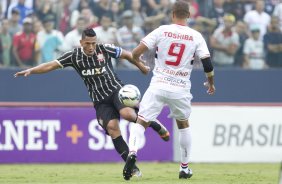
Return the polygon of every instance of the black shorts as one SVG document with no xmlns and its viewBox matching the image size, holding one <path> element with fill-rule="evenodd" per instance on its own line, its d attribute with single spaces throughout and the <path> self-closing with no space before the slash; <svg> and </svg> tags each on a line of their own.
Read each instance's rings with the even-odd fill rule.
<svg viewBox="0 0 282 184">
<path fill-rule="evenodd" d="M 118 94 L 119 90 L 116 90 L 112 95 L 94 105 L 96 112 L 96 116 L 100 126 L 107 132 L 106 128 L 110 120 L 115 119 L 120 119 L 120 115 L 119 113 L 120 109 L 124 108 L 125 107 L 120 101 L 118 97 Z"/>
</svg>

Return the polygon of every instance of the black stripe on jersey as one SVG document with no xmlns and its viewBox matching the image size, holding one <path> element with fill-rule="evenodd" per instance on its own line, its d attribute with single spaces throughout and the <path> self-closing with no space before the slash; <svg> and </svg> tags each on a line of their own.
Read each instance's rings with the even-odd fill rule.
<svg viewBox="0 0 282 184">
<path fill-rule="evenodd" d="M 121 88 L 122 87 L 121 83 L 117 81 L 115 75 L 112 70 L 111 70 L 108 62 L 107 61 L 107 66 L 110 72 L 111 76 L 111 77 L 117 85 Z M 113 52 L 114 48 L 108 47 L 107 48 L 107 49 L 106 49 L 105 45 L 102 45 L 102 48 L 106 50 L 108 49 L 109 50 L 110 49 L 112 49 Z M 106 52 L 108 57 L 110 58 L 111 57 L 109 53 L 110 52 Z M 115 89 L 117 89 L 117 86 L 114 85 Z M 117 57 L 120 57 L 121 53 L 120 51 L 120 55 Z"/>
<path fill-rule="evenodd" d="M 81 63 L 81 65 L 84 66 L 79 68 L 85 68 L 84 59 L 83 61 L 84 56 L 88 59 L 88 57 L 84 55 L 83 51 L 82 52 L 82 48 L 78 49 L 77 48 L 77 52 L 76 59 L 78 67 L 80 65 L 78 64 Z M 86 79 L 85 81 L 86 87 L 87 85 L 92 87 L 91 88 L 92 90 L 91 91 L 95 96 L 94 102 L 96 98 L 97 101 L 101 100 L 98 97 L 97 93 L 99 93 L 96 89 L 97 89 L 95 83 L 91 82 L 89 78 L 84 78 Z M 81 58 L 81 62 L 78 61 L 79 55 Z M 79 70 L 80 75 L 82 76 L 82 70 Z M 94 87 L 93 85 L 94 83 Z M 94 88 L 95 87 L 95 90 Z M 100 95 L 101 97 L 101 94 Z"/>
<path fill-rule="evenodd" d="M 97 76 L 98 79 L 102 90 L 104 93 L 105 94 L 107 95 L 105 96 L 109 96 L 109 94 L 104 90 L 103 85 L 101 81 L 100 76 Z M 92 62 L 95 63 L 94 59 L 93 58 L 92 56 L 91 58 Z M 101 68 L 101 64 L 99 63 L 98 64 Z M 93 80 L 95 79 L 92 79 L 94 83 L 97 83 Z M 99 92 L 98 88 L 96 88 L 98 92 Z M 87 59 L 88 59 L 88 58 L 87 57 Z M 98 81 L 97 80 L 97 82 L 98 82 Z"/>
<path fill-rule="evenodd" d="M 110 78 L 108 79 L 114 79 L 114 82 L 117 83 L 115 80 L 115 76 L 114 78 L 113 73 L 111 76 L 110 73 L 109 73 L 106 75 Z M 117 89 L 117 85 L 116 87 L 112 82 L 112 80 L 109 80 L 111 85 L 116 89 Z M 106 66 L 109 71 L 111 71 L 110 67 L 107 62 L 107 66 Z M 108 59 L 110 57 L 108 53 L 109 52 L 106 52 L 107 56 Z M 102 50 L 100 46 L 99 44 L 99 50 L 103 51 Z M 105 50 L 106 50 L 104 46 L 105 45 L 102 45 Z"/>
<path fill-rule="evenodd" d="M 100 77 L 103 77 L 105 82 L 106 88 L 106 89 L 110 91 L 111 94 L 113 92 L 110 88 L 108 84 L 108 81 L 106 77 L 107 76 L 102 75 L 97 77 L 99 78 L 99 80 L 102 86 L 102 83 Z M 98 45 L 97 49 L 102 53 L 102 51 L 99 45 Z M 109 85 L 110 84 L 114 87 L 111 83 L 111 80 L 110 82 Z M 101 66 L 100 62 L 99 65 Z"/>
<path fill-rule="evenodd" d="M 103 96 L 98 89 L 96 81 L 91 77 L 89 79 L 87 76 L 87 79 L 91 85 L 95 95 L 98 101 L 99 101 L 98 95 L 97 94 L 99 94 L 99 96 L 102 98 L 100 99 L 104 99 L 104 98 Z M 84 57 L 82 56 L 86 57 L 86 63 L 89 63 L 89 61 L 88 56 L 86 56 L 82 53 L 82 49 L 81 48 L 82 58 Z M 95 69 L 95 63 L 93 60 L 93 65 Z M 90 63 L 89 66 L 87 67 L 91 68 Z M 95 88 L 94 90 L 93 85 L 93 83 Z M 90 57 L 93 58 L 93 57 L 94 56 Z"/>
<path fill-rule="evenodd" d="M 95 94 L 97 100 L 99 100 L 97 93 L 99 94 L 102 99 L 104 99 L 104 98 L 100 93 L 98 90 L 97 86 L 94 79 L 92 78 L 87 78 L 87 79 L 89 82 L 88 86 L 89 84 L 91 85 L 92 89 L 92 93 Z M 88 64 L 88 67 L 91 68 L 91 65 L 87 56 L 85 56 L 82 52 L 82 58 L 85 57 Z M 93 62 L 92 65 L 92 67 L 95 67 L 95 62 Z M 94 84 L 94 86 L 92 85 L 91 84 Z M 95 86 L 95 90 L 94 88 Z"/>
</svg>

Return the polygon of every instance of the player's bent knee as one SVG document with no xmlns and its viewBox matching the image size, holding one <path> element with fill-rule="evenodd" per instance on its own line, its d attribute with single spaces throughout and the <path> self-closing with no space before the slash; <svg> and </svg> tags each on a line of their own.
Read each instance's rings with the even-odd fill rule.
<svg viewBox="0 0 282 184">
<path fill-rule="evenodd" d="M 117 121 L 110 121 L 107 126 L 107 131 L 109 135 L 113 138 L 115 138 L 121 135 L 121 132 Z"/>
<path fill-rule="evenodd" d="M 137 115 L 134 109 L 127 107 L 125 108 L 124 108 L 120 110 L 120 114 L 122 117 L 123 118 L 126 120 L 127 120 L 131 122 L 135 122 L 137 118 Z"/>
</svg>

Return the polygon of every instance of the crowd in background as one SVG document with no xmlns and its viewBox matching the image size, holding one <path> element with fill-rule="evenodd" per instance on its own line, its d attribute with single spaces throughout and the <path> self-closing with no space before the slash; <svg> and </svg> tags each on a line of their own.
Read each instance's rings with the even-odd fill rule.
<svg viewBox="0 0 282 184">
<path fill-rule="evenodd" d="M 103 43 L 114 44 L 130 51 L 137 46 L 144 36 L 161 25 L 170 23 L 170 13 L 171 5 L 176 0 L 0 0 L 0 67 L 20 67 L 24 68 L 37 65 L 54 59 L 64 52 L 79 46 L 82 30 L 88 27 L 94 28 L 97 34 L 98 42 Z M 234 67 L 250 69 L 282 68 L 282 0 L 187 0 L 190 4 L 190 10 L 191 16 L 187 23 L 188 26 L 201 32 L 205 39 L 212 54 L 214 66 L 229 68 Z M 121 68 L 136 69 L 126 61 L 115 62 L 115 68 Z M 200 62 L 195 62 L 196 68 Z"/>
</svg>

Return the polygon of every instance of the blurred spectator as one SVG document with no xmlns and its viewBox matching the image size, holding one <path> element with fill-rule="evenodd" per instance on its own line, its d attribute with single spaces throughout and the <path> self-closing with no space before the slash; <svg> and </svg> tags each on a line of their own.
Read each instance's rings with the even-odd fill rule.
<svg viewBox="0 0 282 184">
<path fill-rule="evenodd" d="M 61 3 L 58 14 L 58 22 L 59 27 L 58 27 L 59 29 L 64 35 L 71 30 L 70 25 L 70 19 L 71 15 L 70 6 L 72 2 L 72 0 L 62 0 Z"/>
<path fill-rule="evenodd" d="M 138 45 L 142 37 L 143 38 L 144 37 L 144 33 L 142 29 L 141 28 L 134 25 L 133 22 L 133 13 L 131 10 L 127 10 L 123 13 L 122 17 L 124 26 L 117 30 L 117 39 L 120 46 L 126 50 L 131 51 Z M 131 68 L 135 68 L 135 66 L 130 64 L 129 62 L 120 62 L 120 67 Z"/>
<path fill-rule="evenodd" d="M 69 51 L 75 48 L 80 47 L 80 43 L 81 37 L 83 31 L 86 27 L 86 20 L 83 16 L 79 17 L 77 21 L 76 28 L 73 30 L 67 33 L 65 37 L 64 44 L 64 51 Z"/>
<path fill-rule="evenodd" d="M 252 10 L 246 13 L 244 17 L 244 23 L 245 21 L 248 26 L 250 31 L 250 27 L 254 25 L 254 26 L 259 25 L 260 29 L 260 38 L 261 40 L 266 32 L 268 24 L 269 26 L 270 21 L 270 17 L 265 11 L 264 13 L 265 4 L 264 0 L 257 0 L 255 6 L 255 10 Z"/>
<path fill-rule="evenodd" d="M 33 23 L 33 32 L 36 36 L 38 33 L 39 32 L 43 30 L 43 26 L 41 21 L 39 20 L 34 20 Z"/>
<path fill-rule="evenodd" d="M 226 67 L 230 67 L 234 65 L 234 57 L 236 52 L 240 45 L 239 41 L 239 37 L 237 33 L 232 29 L 234 25 L 235 21 L 235 17 L 234 16 L 230 14 L 226 14 L 224 17 L 224 26 L 217 29 L 215 31 L 210 40 L 210 44 L 213 50 L 213 60 L 215 65 L 218 66 Z"/>
<path fill-rule="evenodd" d="M 208 24 L 208 25 L 216 27 L 223 26 L 224 24 L 223 18 L 225 14 L 224 6 L 225 0 L 213 0 L 213 6 L 211 10 L 209 11 L 208 16 L 210 20 L 205 22 Z"/>
<path fill-rule="evenodd" d="M 0 21 L 2 21 L 3 20 L 5 16 L 4 15 L 4 11 L 1 3 L 0 6 Z"/>
<path fill-rule="evenodd" d="M 9 32 L 9 21 L 6 19 L 5 18 L 2 22 L 1 26 L 0 37 L 0 41 L 2 44 L 2 62 L 3 66 L 7 67 L 11 66 L 11 60 L 10 56 L 12 43 L 12 38 Z"/>
<path fill-rule="evenodd" d="M 161 8 L 156 12 L 157 14 L 155 15 L 163 15 L 164 17 L 165 18 L 161 19 L 161 23 L 162 25 L 167 24 L 169 24 L 171 21 L 171 17 L 167 15 L 171 14 L 170 13 L 171 9 L 172 8 L 169 0 L 160 0 L 160 2 Z"/>
<path fill-rule="evenodd" d="M 194 19 L 198 17 L 200 14 L 199 5 L 196 0 L 185 0 L 189 3 L 190 13 L 190 18 Z"/>
<path fill-rule="evenodd" d="M 111 18 L 109 14 L 104 14 L 101 19 L 101 26 L 99 26 L 95 28 L 94 29 L 97 35 L 98 35 L 97 39 L 99 43 L 106 43 L 113 44 L 117 44 L 116 32 L 117 32 L 116 28 L 112 27 L 112 22 Z"/>
<path fill-rule="evenodd" d="M 38 33 L 43 30 L 43 27 L 41 21 L 37 19 L 38 20 L 34 20 L 33 23 L 33 32 L 35 35 L 37 39 L 37 37 Z M 41 59 L 40 58 L 40 48 L 38 40 L 36 39 L 34 54 L 34 58 L 37 64 L 38 63 L 39 63 Z"/>
<path fill-rule="evenodd" d="M 55 59 L 62 49 L 63 41 L 64 38 L 62 33 L 59 31 L 54 29 L 54 21 L 55 21 L 53 16 L 49 15 L 43 20 L 43 24 L 44 30 L 40 31 L 37 35 L 37 40 L 39 44 L 41 55 L 41 61 L 39 62 L 43 63 Z"/>
<path fill-rule="evenodd" d="M 253 69 L 260 70 L 266 68 L 266 65 L 264 59 L 264 49 L 263 42 L 259 39 L 260 37 L 260 27 L 258 26 L 252 25 L 250 28 L 251 33 L 251 37 L 247 39 L 244 45 L 243 54 L 244 52 L 244 62 L 243 67 L 247 69 Z"/>
<path fill-rule="evenodd" d="M 141 0 L 132 0 L 131 7 L 131 9 L 133 13 L 133 21 L 136 26 L 142 27 L 144 24 L 144 20 L 146 15 L 143 15 L 145 14 L 141 12 Z"/>
<path fill-rule="evenodd" d="M 224 13 L 225 15 L 224 4 L 225 0 L 213 0 L 213 5 L 211 9 L 210 9 L 208 13 L 208 17 L 198 16 L 196 20 L 198 22 L 200 22 L 210 30 L 215 30 L 213 29 L 224 25 L 223 19 Z"/>
<path fill-rule="evenodd" d="M 37 17 L 42 21 L 44 20 L 46 16 L 50 15 L 56 17 L 55 11 L 53 10 L 52 5 L 52 1 L 50 0 L 43 0 L 45 1 L 41 1 L 41 3 L 38 3 L 37 7 L 38 6 L 35 13 L 36 13 Z"/>
<path fill-rule="evenodd" d="M 83 10 L 82 8 L 81 15 L 82 16 L 86 19 L 87 24 L 86 22 L 86 24 L 88 28 L 94 28 L 98 26 L 99 26 L 98 23 L 98 18 L 95 16 L 93 14 L 90 8 L 84 8 Z"/>
<path fill-rule="evenodd" d="M 89 4 L 91 8 L 93 14 L 99 19 L 98 21 L 99 23 L 102 17 L 105 13 L 109 12 L 110 8 L 110 1 L 108 0 L 99 0 L 98 2 L 90 1 L 90 4 Z"/>
<path fill-rule="evenodd" d="M 107 12 L 106 14 L 110 14 L 113 21 L 113 26 L 118 27 L 119 24 L 120 26 L 120 10 L 119 3 L 116 1 L 112 1 L 110 11 L 110 13 Z"/>
<path fill-rule="evenodd" d="M 0 41 L 0 67 L 4 66 L 3 65 L 3 48 L 1 40 Z"/>
<path fill-rule="evenodd" d="M 11 34 L 12 38 L 15 34 L 16 33 L 20 31 L 22 27 L 19 23 L 20 18 L 19 11 L 20 10 L 14 9 L 12 11 L 11 18 L 9 20 L 9 33 Z"/>
<path fill-rule="evenodd" d="M 239 41 L 240 45 L 235 55 L 235 61 L 234 65 L 237 66 L 243 67 L 241 66 L 243 66 L 243 49 L 245 41 L 248 39 L 248 29 L 246 24 L 242 21 L 237 21 L 235 28 L 235 30 L 239 36 Z"/>
<path fill-rule="evenodd" d="M 242 20 L 244 16 L 245 12 L 245 5 L 246 1 L 230 0 L 226 0 L 225 5 L 224 3 L 225 10 L 229 13 L 233 14 L 235 16 L 236 20 Z"/>
<path fill-rule="evenodd" d="M 26 17 L 33 12 L 33 11 L 32 7 L 27 7 L 25 4 L 26 0 L 17 0 L 19 1 L 15 4 L 11 4 L 9 8 L 8 12 L 12 12 L 13 9 L 15 9 L 19 10 L 20 14 L 20 18 L 19 23 L 22 24 L 25 17 Z M 10 18 L 11 13 L 9 13 L 8 18 Z"/>
<path fill-rule="evenodd" d="M 264 39 L 264 43 L 267 54 L 266 55 L 266 60 L 269 67 L 282 67 L 282 34 L 279 28 L 279 19 L 276 17 L 272 17 L 271 20 L 270 26 L 268 31 L 269 32 L 265 34 Z"/>
<path fill-rule="evenodd" d="M 265 2 L 265 12 L 269 14 L 269 15 L 273 14 L 274 9 L 276 4 L 278 4 L 276 2 L 280 0 L 264 0 Z"/>
<path fill-rule="evenodd" d="M 146 16 L 144 13 L 145 20 L 144 21 L 144 26 L 143 26 L 146 33 L 148 33 L 152 31 L 158 27 L 163 24 L 169 24 L 171 20 L 171 17 L 167 15 L 171 14 L 170 13 L 169 11 L 170 5 L 170 1 L 166 0 L 160 0 L 160 4 L 159 2 L 160 7 L 152 13 L 151 14 L 150 16 Z"/>
<path fill-rule="evenodd" d="M 125 0 L 121 1 L 122 5 L 124 8 L 123 7 L 124 12 L 126 10 L 132 10 L 132 7 L 134 2 L 133 1 L 135 0 Z"/>
<path fill-rule="evenodd" d="M 16 33 L 13 39 L 13 53 L 17 63 L 19 67 L 24 67 L 22 68 L 33 66 L 36 64 L 34 60 L 34 50 L 36 38 L 34 33 L 32 31 L 32 19 L 27 17 L 23 21 L 23 32 L 20 32 Z"/>
<path fill-rule="evenodd" d="M 156 15 L 160 8 L 161 9 L 162 7 L 160 3 L 161 0 L 142 0 L 141 3 L 145 8 L 146 14 L 146 15 L 151 16 Z"/>
<path fill-rule="evenodd" d="M 273 13 L 274 16 L 278 17 L 279 21 L 280 29 L 281 32 L 282 30 L 282 2 L 281 2 L 277 5 L 276 6 Z"/>
<path fill-rule="evenodd" d="M 77 20 L 81 15 L 81 13 L 82 9 L 89 8 L 89 1 L 87 0 L 80 0 L 78 6 L 76 10 L 75 8 L 74 12 L 73 10 L 71 15 L 70 24 L 71 28 L 74 28 L 76 26 Z"/>
</svg>

